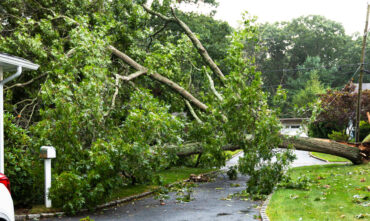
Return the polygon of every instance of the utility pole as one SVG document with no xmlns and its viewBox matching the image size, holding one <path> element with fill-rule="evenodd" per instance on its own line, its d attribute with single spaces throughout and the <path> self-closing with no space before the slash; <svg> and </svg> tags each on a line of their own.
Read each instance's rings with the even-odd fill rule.
<svg viewBox="0 0 370 221">
<path fill-rule="evenodd" d="M 361 109 L 361 101 L 362 87 L 362 83 L 364 71 L 365 51 L 366 47 L 366 43 L 368 31 L 368 22 L 369 16 L 370 6 L 368 3 L 367 8 L 367 10 L 365 27 L 364 31 L 362 48 L 361 59 L 361 64 L 360 62 L 361 68 L 360 75 L 358 85 L 358 94 L 357 101 L 356 120 L 356 135 L 355 133 L 356 142 L 360 142 L 359 139 L 359 134 L 360 130 L 359 126 L 361 113 L 360 107 Z"/>
</svg>

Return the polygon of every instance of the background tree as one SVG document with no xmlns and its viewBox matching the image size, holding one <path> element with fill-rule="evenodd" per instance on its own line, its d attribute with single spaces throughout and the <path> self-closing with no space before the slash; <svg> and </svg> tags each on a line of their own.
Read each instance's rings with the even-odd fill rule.
<svg viewBox="0 0 370 221">
<path fill-rule="evenodd" d="M 301 109 L 302 113 L 297 116 L 302 117 L 311 117 L 311 113 L 308 108 L 312 105 L 316 105 L 320 100 L 319 99 L 319 95 L 323 95 L 326 91 L 324 87 L 319 80 L 319 78 L 316 71 L 312 71 L 310 77 L 305 86 L 304 89 L 299 90 L 293 97 L 292 102 L 295 107 Z"/>
<path fill-rule="evenodd" d="M 355 109 L 357 100 L 357 93 L 354 92 L 354 85 L 350 82 L 342 91 L 329 90 L 324 94 L 320 95 L 320 99 L 322 104 L 323 111 L 321 111 L 316 120 L 310 127 L 311 135 L 317 137 L 327 138 L 328 134 L 329 134 L 333 131 L 342 131 L 348 129 L 352 130 L 356 117 L 356 113 Z M 364 120 L 366 119 L 366 114 L 370 109 L 370 97 L 369 90 L 364 91 L 362 96 L 361 119 Z"/>
<path fill-rule="evenodd" d="M 325 85 L 334 88 L 340 89 L 353 78 L 359 63 L 360 50 L 361 43 L 359 39 L 352 41 L 352 37 L 345 34 L 343 26 L 339 23 L 332 21 L 321 16 L 314 15 L 298 17 L 290 21 L 271 24 L 262 24 L 260 27 L 261 31 L 260 44 L 266 49 L 256 56 L 257 64 L 263 75 L 266 90 L 274 94 L 278 85 L 282 85 L 283 88 L 287 90 L 288 98 L 288 103 L 282 113 L 288 112 L 292 107 L 292 99 L 297 90 L 303 87 L 305 82 L 309 79 L 310 70 L 316 70 L 319 76 L 319 80 Z"/>
</svg>

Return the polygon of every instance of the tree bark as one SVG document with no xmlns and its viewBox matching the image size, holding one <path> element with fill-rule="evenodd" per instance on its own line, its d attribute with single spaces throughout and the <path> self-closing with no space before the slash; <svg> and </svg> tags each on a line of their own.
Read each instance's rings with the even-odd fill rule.
<svg viewBox="0 0 370 221">
<path fill-rule="evenodd" d="M 291 145 L 298 150 L 311 151 L 329 154 L 345 158 L 349 160 L 354 164 L 361 164 L 363 155 L 359 148 L 353 147 L 333 141 L 329 140 L 318 139 L 312 138 L 306 138 L 298 137 L 300 138 L 290 137 L 284 137 L 281 145 L 279 145 L 279 148 L 287 148 Z"/>
<path fill-rule="evenodd" d="M 214 82 L 211 76 L 207 73 L 206 74 L 206 75 L 210 83 L 210 87 L 215 96 L 221 101 L 223 101 L 223 97 L 218 92 L 215 88 Z"/>
<path fill-rule="evenodd" d="M 117 76 L 118 78 L 123 80 L 126 81 L 131 81 L 131 80 L 140 76 L 147 73 L 147 70 L 141 70 L 143 71 L 138 71 L 128 76 L 122 76 L 117 74 Z"/>
<path fill-rule="evenodd" d="M 202 57 L 206 64 L 210 65 L 209 66 L 216 75 L 218 75 L 221 80 L 224 80 L 225 78 L 223 73 L 222 72 L 213 60 L 209 55 L 207 51 L 199 40 L 191 30 L 184 22 L 177 18 L 175 14 L 173 9 L 171 9 L 172 11 L 172 13 L 176 21 L 190 39 Z"/>
<path fill-rule="evenodd" d="M 188 100 L 185 100 L 185 103 L 188 108 L 190 112 L 194 118 L 199 124 L 203 124 L 203 123 L 197 115 L 191 105 Z"/>
<path fill-rule="evenodd" d="M 153 73 L 149 76 L 152 78 L 169 86 L 176 91 L 185 98 L 191 102 L 204 111 L 206 111 L 208 107 L 197 99 L 191 94 L 186 90 L 176 83 L 165 77 L 157 73 Z"/>
<path fill-rule="evenodd" d="M 362 153 L 361 153 L 360 149 L 343 144 L 333 141 L 311 138 L 282 137 L 283 141 L 278 147 L 285 149 L 292 147 L 297 150 L 310 151 L 319 152 L 333 155 L 345 158 L 349 160 L 354 164 L 359 164 L 363 163 L 363 157 L 367 157 Z M 177 152 L 177 156 L 182 157 L 204 153 L 202 148 L 199 144 L 195 144 L 190 146 L 185 146 L 181 151 Z M 221 148 L 225 151 L 228 150 L 233 151 L 238 149 L 242 149 L 241 147 L 233 145 L 228 145 Z"/>
</svg>

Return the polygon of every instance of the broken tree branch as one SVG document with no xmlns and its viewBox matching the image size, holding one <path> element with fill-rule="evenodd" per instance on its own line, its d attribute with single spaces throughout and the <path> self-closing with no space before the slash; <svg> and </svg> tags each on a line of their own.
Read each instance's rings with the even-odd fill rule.
<svg viewBox="0 0 370 221">
<path fill-rule="evenodd" d="M 115 86 L 115 91 L 113 95 L 110 109 L 113 109 L 115 106 L 115 101 L 117 96 L 119 92 L 119 75 L 116 75 Z"/>
<path fill-rule="evenodd" d="M 171 8 L 173 16 L 173 18 L 168 17 L 161 14 L 152 10 L 145 5 L 143 4 L 142 6 L 148 13 L 158 17 L 166 21 L 167 22 L 175 22 L 181 27 L 192 42 L 194 46 L 198 51 L 198 52 L 202 57 L 204 61 L 211 69 L 216 75 L 218 75 L 221 80 L 225 79 L 224 75 L 222 72 L 209 55 L 207 51 L 203 46 L 202 44 L 196 36 L 186 24 L 181 20 L 177 18 L 173 9 Z"/>
<path fill-rule="evenodd" d="M 165 77 L 157 73 L 154 73 L 149 76 L 152 78 L 169 86 L 176 91 L 185 98 L 190 101 L 194 104 L 199 108 L 205 111 L 206 111 L 208 107 L 183 88 L 181 86 Z"/>
<path fill-rule="evenodd" d="M 138 71 L 143 71 L 147 72 L 147 69 L 139 64 L 128 56 L 114 47 L 110 45 L 109 44 L 108 48 L 110 51 L 122 60 L 132 67 Z"/>
<path fill-rule="evenodd" d="M 34 82 L 34 81 L 47 75 L 47 73 L 45 73 L 43 74 L 38 76 L 26 82 L 22 83 L 17 83 L 8 87 L 5 88 L 4 91 L 8 90 L 14 87 L 23 87 Z"/>
<path fill-rule="evenodd" d="M 195 105 L 199 108 L 204 111 L 206 111 L 208 107 L 196 98 L 181 86 L 167 78 L 157 73 L 153 73 L 148 76 L 160 82 L 165 84 L 170 87 L 186 99 L 193 103 Z M 146 73 L 149 71 L 144 67 L 139 64 L 128 56 L 114 47 L 112 46 L 107 46 L 110 51 L 136 70 L 145 72 Z"/>
<path fill-rule="evenodd" d="M 144 10 L 151 14 L 160 18 L 166 21 L 171 21 L 175 22 L 176 20 L 173 18 L 168 17 L 163 15 L 160 13 L 156 12 L 152 10 L 144 4 L 141 6 L 145 9 Z"/>
<path fill-rule="evenodd" d="M 189 37 L 193 44 L 196 48 L 203 59 L 209 66 L 216 75 L 218 75 L 221 80 L 223 80 L 225 79 L 224 75 L 217 65 L 215 63 L 211 57 L 209 56 L 208 51 L 204 48 L 202 44 L 196 36 L 186 24 L 181 20 L 177 18 L 173 9 L 171 7 L 172 13 L 176 21 L 179 25 L 185 32 L 188 37 Z"/>
<path fill-rule="evenodd" d="M 148 51 L 153 41 L 153 37 L 154 37 L 164 30 L 167 26 L 168 24 L 168 22 L 165 22 L 164 26 L 156 32 L 153 34 L 149 36 L 150 40 L 150 41 L 147 46 L 147 49 Z"/>
<path fill-rule="evenodd" d="M 35 109 L 38 104 L 38 102 L 36 102 L 32 109 L 31 113 L 27 122 L 26 127 L 27 128 L 28 128 L 31 122 Z"/>
<path fill-rule="evenodd" d="M 197 115 L 191 105 L 188 100 L 185 100 L 185 103 L 193 117 L 194 117 L 199 124 L 202 124 L 203 123 Z"/>
<path fill-rule="evenodd" d="M 223 97 L 219 94 L 215 88 L 214 82 L 211 76 L 207 73 L 206 74 L 210 83 L 210 86 L 212 91 L 215 95 L 220 101 L 223 101 Z"/>
<path fill-rule="evenodd" d="M 142 71 L 138 71 L 128 76 L 126 76 L 118 75 L 117 73 L 116 77 L 125 81 L 131 81 L 131 80 L 140 76 L 147 73 L 147 70 L 140 70 Z"/>
</svg>

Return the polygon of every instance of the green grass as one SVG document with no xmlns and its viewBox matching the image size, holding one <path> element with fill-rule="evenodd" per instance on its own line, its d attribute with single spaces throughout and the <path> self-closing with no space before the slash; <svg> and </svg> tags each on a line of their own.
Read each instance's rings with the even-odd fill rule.
<svg viewBox="0 0 370 221">
<path fill-rule="evenodd" d="M 159 174 L 162 178 L 163 180 L 163 184 L 166 185 L 187 179 L 188 177 L 189 179 L 190 174 L 199 174 L 214 171 L 214 169 L 197 168 L 181 167 L 175 167 L 170 169 L 159 172 Z M 153 189 L 158 187 L 159 186 L 151 185 L 130 185 L 118 190 L 112 194 L 112 196 L 106 201 L 108 202 L 112 200 L 120 199 L 126 197 L 142 193 L 148 191 L 153 190 Z"/>
<path fill-rule="evenodd" d="M 328 154 L 321 153 L 315 152 L 311 152 L 312 155 L 321 159 L 325 160 L 329 162 L 350 162 L 350 161 L 344 158 Z"/>
<path fill-rule="evenodd" d="M 351 165 L 338 165 L 333 164 L 329 165 L 314 166 L 294 168 L 287 172 L 295 179 L 300 176 L 305 175 L 310 178 L 310 190 L 277 189 L 273 194 L 267 210 L 267 214 L 272 221 L 303 220 L 318 220 L 322 221 L 327 220 L 358 220 L 356 216 L 362 213 L 365 217 L 360 220 L 370 220 L 370 193 L 368 189 L 370 180 L 370 165 L 361 165 L 357 166 Z M 360 197 L 356 200 L 356 195 Z"/>
<path fill-rule="evenodd" d="M 46 208 L 45 205 L 35 205 L 27 212 L 30 214 L 46 213 L 51 213 L 58 212 L 58 209 L 54 208 Z"/>
<path fill-rule="evenodd" d="M 236 155 L 243 151 L 244 150 L 239 149 L 238 150 L 232 151 L 227 151 L 223 152 L 226 154 L 226 159 L 228 160 L 232 158 Z"/>
</svg>

